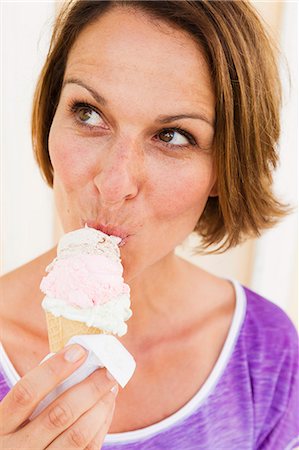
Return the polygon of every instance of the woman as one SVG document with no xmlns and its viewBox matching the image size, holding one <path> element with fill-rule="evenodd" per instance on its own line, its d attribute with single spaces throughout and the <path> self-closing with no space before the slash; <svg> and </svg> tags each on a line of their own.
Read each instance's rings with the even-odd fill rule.
<svg viewBox="0 0 299 450">
<path fill-rule="evenodd" d="M 202 237 L 204 250 L 224 250 L 274 224 L 287 210 L 271 193 L 272 170 L 278 162 L 275 147 L 279 134 L 280 87 L 273 55 L 268 39 L 252 8 L 245 2 L 202 2 L 76 1 L 65 7 L 57 20 L 49 53 L 35 93 L 33 115 L 33 142 L 36 158 L 46 180 L 53 188 L 59 215 L 65 232 L 87 225 L 124 238 L 121 250 L 125 279 L 130 284 L 133 315 L 129 322 L 129 331 L 121 340 L 136 359 L 137 369 L 128 386 L 117 395 L 116 383 L 104 369 L 98 370 L 84 381 L 66 392 L 30 423 L 28 418 L 41 399 L 85 360 L 84 350 L 78 346 L 68 347 L 39 367 L 38 362 L 49 352 L 39 284 L 45 268 L 55 255 L 54 249 L 2 278 L 5 297 L 1 310 L 3 352 L 1 413 L 3 420 L 0 442 L 4 448 L 159 449 L 289 449 L 295 447 L 298 433 L 296 404 L 297 374 L 297 335 L 289 319 L 278 307 L 237 283 L 217 277 L 175 256 L 173 249 L 195 229 Z"/>
</svg>

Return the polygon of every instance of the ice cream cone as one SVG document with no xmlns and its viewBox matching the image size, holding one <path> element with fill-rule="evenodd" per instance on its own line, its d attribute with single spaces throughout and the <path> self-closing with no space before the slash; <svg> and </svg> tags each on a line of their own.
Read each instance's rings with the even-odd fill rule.
<svg viewBox="0 0 299 450">
<path fill-rule="evenodd" d="M 91 334 L 111 334 L 98 328 L 94 327 L 88 327 L 85 323 L 73 320 L 67 319 L 61 316 L 57 317 L 50 313 L 46 311 L 46 317 L 47 323 L 49 344 L 51 352 L 58 352 L 62 348 L 63 348 L 70 338 L 76 335 Z"/>
<path fill-rule="evenodd" d="M 119 245 L 121 241 L 120 237 L 108 235 L 93 228 L 85 227 L 65 234 L 59 241 L 56 258 L 46 267 L 47 275 L 43 277 L 40 287 L 45 296 L 42 302 L 42 307 L 46 314 L 49 342 L 51 352 L 56 352 L 65 346 L 69 339 L 76 335 L 111 334 L 122 337 L 127 331 L 126 321 L 131 317 L 132 313 L 130 306 L 130 288 L 123 280 L 123 267 L 121 261 Z"/>
</svg>

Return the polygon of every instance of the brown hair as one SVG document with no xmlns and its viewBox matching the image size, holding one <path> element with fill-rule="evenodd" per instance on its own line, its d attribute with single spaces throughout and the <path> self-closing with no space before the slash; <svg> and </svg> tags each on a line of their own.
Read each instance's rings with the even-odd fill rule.
<svg viewBox="0 0 299 450">
<path fill-rule="evenodd" d="M 272 193 L 272 173 L 278 162 L 276 147 L 280 132 L 281 87 L 272 42 L 253 7 L 246 1 L 208 1 L 115 1 L 73 0 L 65 4 L 56 20 L 48 56 L 39 78 L 34 97 L 32 120 L 32 140 L 36 159 L 48 184 L 53 185 L 53 171 L 48 150 L 48 136 L 59 100 L 68 54 L 77 37 L 84 27 L 114 7 L 128 7 L 141 10 L 154 19 L 158 19 L 186 31 L 197 40 L 207 59 L 216 96 L 214 149 L 218 180 L 218 196 L 209 198 L 195 229 L 202 237 L 202 249 L 218 244 L 212 252 L 223 251 L 240 243 L 247 237 L 259 236 L 262 229 L 272 227 L 289 209 L 277 200 Z"/>
</svg>

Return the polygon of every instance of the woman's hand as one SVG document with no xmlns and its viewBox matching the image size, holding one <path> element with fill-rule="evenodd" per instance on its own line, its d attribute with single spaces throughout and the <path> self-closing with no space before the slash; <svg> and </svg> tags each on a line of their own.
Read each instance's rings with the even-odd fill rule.
<svg viewBox="0 0 299 450">
<path fill-rule="evenodd" d="M 35 449 L 39 450 L 48 449 L 100 449 L 113 417 L 117 387 L 116 381 L 110 378 L 106 369 L 98 369 L 84 380 L 66 391 L 31 421 L 27 420 L 42 399 L 81 365 L 87 356 L 87 352 L 80 346 L 76 344 L 65 348 L 39 366 L 27 373 L 12 389 L 0 403 L 0 418 L 1 422 L 0 449 Z"/>
</svg>

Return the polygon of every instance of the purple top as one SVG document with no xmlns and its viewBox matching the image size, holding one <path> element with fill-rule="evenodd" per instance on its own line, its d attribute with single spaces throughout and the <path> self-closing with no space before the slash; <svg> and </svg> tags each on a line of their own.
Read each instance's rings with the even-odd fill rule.
<svg viewBox="0 0 299 450">
<path fill-rule="evenodd" d="M 237 304 L 230 331 L 220 356 L 212 372 L 198 393 L 178 412 L 156 424 L 135 431 L 107 435 L 103 449 L 108 450 L 156 450 L 160 449 L 183 450 L 289 450 L 299 447 L 299 388 L 298 365 L 298 336 L 294 326 L 288 317 L 279 307 L 248 289 L 234 283 L 237 291 Z M 0 394 L 1 398 L 8 392 L 12 383 L 0 366 Z"/>
</svg>

